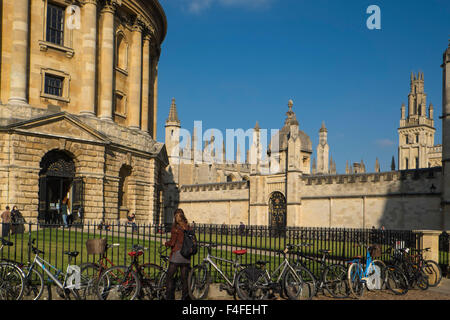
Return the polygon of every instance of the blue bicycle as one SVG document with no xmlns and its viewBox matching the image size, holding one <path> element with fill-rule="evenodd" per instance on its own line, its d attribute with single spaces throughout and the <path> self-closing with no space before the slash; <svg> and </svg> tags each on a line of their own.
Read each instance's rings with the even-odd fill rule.
<svg viewBox="0 0 450 320">
<path fill-rule="evenodd" d="M 361 255 L 348 262 L 350 265 L 348 269 L 348 279 L 350 292 L 353 297 L 358 298 L 362 297 L 366 288 L 369 290 L 378 290 L 384 287 L 386 280 L 386 264 L 380 260 L 373 260 L 371 252 L 373 253 L 381 248 L 374 246 L 365 246 L 367 250 L 366 257 L 364 263 Z M 360 243 L 358 246 L 362 246 Z"/>
</svg>

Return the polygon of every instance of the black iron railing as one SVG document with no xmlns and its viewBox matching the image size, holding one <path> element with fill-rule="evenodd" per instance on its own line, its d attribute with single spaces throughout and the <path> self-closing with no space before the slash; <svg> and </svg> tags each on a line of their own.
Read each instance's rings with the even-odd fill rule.
<svg viewBox="0 0 450 320">
<path fill-rule="evenodd" d="M 288 244 L 303 244 L 299 249 L 301 253 L 317 259 L 321 258 L 320 249 L 329 249 L 331 252 L 327 262 L 344 264 L 355 256 L 360 255 L 365 256 L 367 249 L 359 244 L 379 244 L 384 251 L 389 246 L 402 246 L 412 248 L 418 248 L 421 234 L 407 230 L 354 229 L 344 228 L 319 228 L 297 227 L 273 228 L 265 226 L 254 226 L 193 224 L 199 242 L 211 242 L 219 245 L 211 252 L 218 257 L 232 260 L 238 258 L 232 251 L 238 249 L 247 249 L 247 254 L 239 257 L 242 263 L 248 264 L 260 260 L 269 261 L 267 266 L 271 272 L 281 263 L 282 257 L 278 252 L 285 249 Z M 170 239 L 170 225 L 121 224 L 117 223 L 105 224 L 87 223 L 83 225 L 75 225 L 65 228 L 59 225 L 48 225 L 32 223 L 12 226 L 13 231 L 4 237 L 15 244 L 11 247 L 4 247 L 0 257 L 25 263 L 34 259 L 33 255 L 28 249 L 28 243 L 35 238 L 37 247 L 45 252 L 44 258 L 63 271 L 68 263 L 65 251 L 79 251 L 79 255 L 72 263 L 94 262 L 99 259 L 99 255 L 88 255 L 86 248 L 86 240 L 94 238 L 107 238 L 107 243 L 120 243 L 120 246 L 112 248 L 107 252 L 107 256 L 117 265 L 123 265 L 128 263 L 128 253 L 134 244 L 139 244 L 148 248 L 142 259 L 146 262 L 162 264 L 160 248 L 165 248 L 164 243 Z M 202 249 L 192 258 L 192 265 L 200 263 L 207 253 Z M 319 273 L 319 265 L 312 260 L 304 260 L 305 264 L 315 273 Z M 224 271 L 231 272 L 230 265 L 221 265 Z M 290 253 L 288 258 L 296 260 L 296 253 Z M 383 254 L 380 259 L 389 260 L 389 254 Z"/>
</svg>

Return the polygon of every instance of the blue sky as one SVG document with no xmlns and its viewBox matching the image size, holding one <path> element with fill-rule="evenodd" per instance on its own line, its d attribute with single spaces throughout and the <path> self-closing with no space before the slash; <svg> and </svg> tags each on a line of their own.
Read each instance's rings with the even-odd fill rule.
<svg viewBox="0 0 450 320">
<path fill-rule="evenodd" d="M 314 0 L 160 0 L 168 18 L 168 34 L 163 44 L 159 67 L 158 120 L 157 141 L 164 141 L 164 127 L 172 97 L 176 98 L 178 113 L 183 127 L 191 131 L 196 120 L 203 121 L 203 129 L 216 128 L 224 131 L 228 128 L 252 129 L 257 120 L 261 128 L 274 129 L 283 127 L 288 100 L 292 99 L 300 128 L 311 137 L 314 153 L 318 142 L 318 131 L 323 120 L 328 128 L 328 142 L 339 173 L 345 173 L 346 161 L 357 162 L 364 160 L 368 171 L 373 172 L 376 156 L 380 162 L 382 171 L 389 170 L 392 156 L 397 160 L 398 128 L 402 101 L 406 104 L 411 72 L 423 71 L 428 103 L 433 102 L 437 130 L 435 143 L 441 143 L 441 122 L 438 118 L 442 111 L 442 55 L 450 38 L 450 0 L 409 1 Z M 381 8 L 381 30 L 369 30 L 365 23 L 370 16 L 366 11 L 371 4 Z"/>
</svg>

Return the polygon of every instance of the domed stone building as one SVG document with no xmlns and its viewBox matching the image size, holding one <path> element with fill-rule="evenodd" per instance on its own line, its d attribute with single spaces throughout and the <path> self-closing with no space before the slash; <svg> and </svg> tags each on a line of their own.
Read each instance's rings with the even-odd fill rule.
<svg viewBox="0 0 450 320">
<path fill-rule="evenodd" d="M 25 217 L 49 222 L 58 221 L 61 202 L 67 197 L 71 208 L 77 219 L 94 221 L 109 220 L 125 220 L 128 213 L 135 212 L 137 222 L 160 222 L 161 172 L 169 164 L 164 144 L 156 141 L 158 63 L 167 29 L 165 12 L 157 0 L 16 0 L 1 2 L 0 83 L 0 207 L 17 205 Z"/>
</svg>

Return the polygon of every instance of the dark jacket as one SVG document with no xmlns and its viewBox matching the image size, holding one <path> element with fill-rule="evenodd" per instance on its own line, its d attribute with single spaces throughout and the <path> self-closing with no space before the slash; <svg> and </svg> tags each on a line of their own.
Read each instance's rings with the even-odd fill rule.
<svg viewBox="0 0 450 320">
<path fill-rule="evenodd" d="M 173 226 L 171 230 L 171 236 L 170 240 L 165 243 L 165 246 L 170 247 L 171 247 L 171 249 L 170 258 L 171 258 L 174 252 L 181 250 L 183 244 L 184 236 L 184 229 L 180 226 Z M 186 229 L 187 230 L 191 230 L 190 226 L 188 225 Z"/>
</svg>

